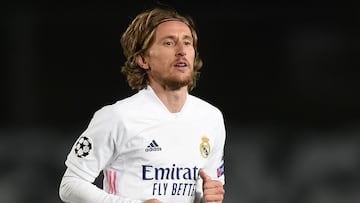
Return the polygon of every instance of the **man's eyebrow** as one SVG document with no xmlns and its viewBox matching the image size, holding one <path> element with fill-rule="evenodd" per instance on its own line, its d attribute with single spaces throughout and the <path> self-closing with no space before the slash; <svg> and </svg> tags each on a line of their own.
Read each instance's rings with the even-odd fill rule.
<svg viewBox="0 0 360 203">
<path fill-rule="evenodd" d="M 191 35 L 186 35 L 182 38 L 186 39 L 190 39 L 193 40 L 193 36 Z"/>
<path fill-rule="evenodd" d="M 178 38 L 177 35 L 168 35 L 161 37 L 160 40 L 171 39 L 175 40 L 176 39 Z M 180 38 L 182 39 L 188 39 L 193 40 L 193 39 L 192 35 L 185 35 Z"/>
<path fill-rule="evenodd" d="M 177 35 L 167 35 L 165 36 L 159 39 L 162 39 L 160 40 L 167 39 L 174 39 L 178 38 Z M 185 35 L 179 38 L 184 39 L 189 39 L 193 40 L 194 38 L 193 39 L 192 35 Z"/>
</svg>

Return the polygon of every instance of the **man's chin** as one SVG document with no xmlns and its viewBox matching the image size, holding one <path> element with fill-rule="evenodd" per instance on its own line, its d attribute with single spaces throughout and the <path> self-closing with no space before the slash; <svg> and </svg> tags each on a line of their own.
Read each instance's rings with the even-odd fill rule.
<svg viewBox="0 0 360 203">
<path fill-rule="evenodd" d="M 190 83 L 192 81 L 187 80 L 185 81 L 168 81 L 165 83 L 165 87 L 166 85 L 167 89 L 174 90 L 179 90 L 184 87 L 187 87 Z"/>
</svg>

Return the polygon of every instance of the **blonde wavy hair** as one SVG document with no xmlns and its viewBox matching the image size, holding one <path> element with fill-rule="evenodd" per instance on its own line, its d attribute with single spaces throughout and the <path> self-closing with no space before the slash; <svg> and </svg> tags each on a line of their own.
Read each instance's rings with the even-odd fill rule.
<svg viewBox="0 0 360 203">
<path fill-rule="evenodd" d="M 183 22 L 188 25 L 191 31 L 193 39 L 193 44 L 195 51 L 194 68 L 194 72 L 192 80 L 187 87 L 190 92 L 195 86 L 200 74 L 199 70 L 201 69 L 203 64 L 202 60 L 199 56 L 198 47 L 197 49 L 198 39 L 195 24 L 191 17 L 182 15 L 173 9 L 165 8 L 153 8 L 153 9 L 144 11 L 136 16 L 132 21 L 123 34 L 120 41 L 123 49 L 123 53 L 126 58 L 125 64 L 121 67 L 121 72 L 126 75 L 127 81 L 131 89 L 142 90 L 148 85 L 148 78 L 145 70 L 136 63 L 136 56 L 140 54 L 144 54 L 146 50 L 150 47 L 154 39 L 156 28 L 160 23 L 170 20 L 177 20 Z"/>
</svg>

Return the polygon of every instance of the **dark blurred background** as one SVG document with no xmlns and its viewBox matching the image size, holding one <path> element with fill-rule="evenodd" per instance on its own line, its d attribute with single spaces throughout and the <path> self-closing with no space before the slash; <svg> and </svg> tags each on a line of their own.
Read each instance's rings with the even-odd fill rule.
<svg viewBox="0 0 360 203">
<path fill-rule="evenodd" d="M 205 60 L 198 86 L 192 93 L 219 107 L 223 111 L 227 127 L 226 168 L 227 181 L 225 203 L 360 203 L 360 98 L 359 94 L 360 82 L 360 8 L 355 1 L 235 1 L 223 0 L 218 2 L 129 0 L 116 3 L 87 3 L 58 1 L 34 3 L 23 1 L 2 2 L 1 13 L 1 42 L 2 54 L 0 78 L 1 83 L 0 162 L 0 202 L 9 203 L 35 202 L 40 203 L 61 202 L 58 196 L 58 187 L 65 168 L 64 161 L 74 141 L 86 127 L 94 112 L 101 107 L 133 94 L 119 70 L 124 60 L 119 40 L 123 31 L 137 13 L 159 3 L 171 6 L 183 13 L 192 16 L 198 27 L 200 56 Z"/>
</svg>

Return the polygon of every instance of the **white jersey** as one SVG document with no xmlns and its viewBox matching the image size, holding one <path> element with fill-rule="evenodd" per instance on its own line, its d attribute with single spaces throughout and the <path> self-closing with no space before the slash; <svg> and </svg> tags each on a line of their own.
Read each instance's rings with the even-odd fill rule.
<svg viewBox="0 0 360 203">
<path fill-rule="evenodd" d="M 204 169 L 206 173 L 214 179 L 219 180 L 225 184 L 224 172 L 223 151 L 225 140 L 225 128 L 222 114 L 217 108 L 202 100 L 189 94 L 183 107 L 179 113 L 170 113 L 149 86 L 130 97 L 119 101 L 114 104 L 103 107 L 95 113 L 87 129 L 83 132 L 75 143 L 65 162 L 66 166 L 87 181 L 93 182 L 102 170 L 104 175 L 103 188 L 106 192 L 126 198 L 143 201 L 148 199 L 155 198 L 166 203 L 189 203 L 202 196 L 202 181 L 199 175 L 199 170 Z"/>
</svg>

